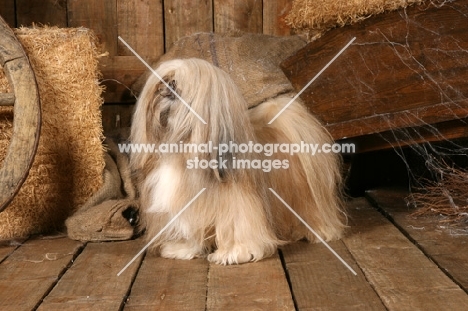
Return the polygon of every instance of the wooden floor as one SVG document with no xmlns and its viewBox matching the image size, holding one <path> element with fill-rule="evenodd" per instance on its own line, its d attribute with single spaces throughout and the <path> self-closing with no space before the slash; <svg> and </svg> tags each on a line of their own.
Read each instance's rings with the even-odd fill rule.
<svg viewBox="0 0 468 311">
<path fill-rule="evenodd" d="M 62 237 L 44 237 L 0 246 L 0 310 L 269 310 L 468 310 L 468 229 L 449 229 L 432 219 L 410 219 L 402 192 L 392 190 L 369 191 L 367 198 L 354 199 L 349 203 L 350 227 L 345 238 L 329 244 L 357 273 L 356 277 L 321 244 L 296 243 L 283 248 L 273 257 L 256 263 L 234 266 L 212 265 L 202 259 L 187 261 L 169 260 L 151 256 L 141 257 L 119 276 L 117 274 L 143 246 L 142 240 L 135 241 L 85 244 Z"/>
</svg>

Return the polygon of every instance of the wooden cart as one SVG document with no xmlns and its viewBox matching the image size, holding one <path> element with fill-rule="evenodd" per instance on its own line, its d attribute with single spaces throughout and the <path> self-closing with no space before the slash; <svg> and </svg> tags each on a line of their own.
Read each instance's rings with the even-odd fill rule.
<svg viewBox="0 0 468 311">
<path fill-rule="evenodd" d="M 31 67 L 28 59 L 22 47 L 12 30 L 0 16 L 0 64 L 3 68 L 14 93 L 0 94 L 0 105 L 5 106 L 14 105 L 14 120 L 13 135 L 7 153 L 0 170 L 0 213 L 11 202 L 25 180 L 32 165 L 39 141 L 41 120 L 40 99 L 34 73 Z"/>
</svg>

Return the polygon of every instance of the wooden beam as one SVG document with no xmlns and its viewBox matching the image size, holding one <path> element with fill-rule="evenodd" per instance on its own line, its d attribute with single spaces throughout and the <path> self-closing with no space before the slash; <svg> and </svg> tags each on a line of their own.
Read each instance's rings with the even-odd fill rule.
<svg viewBox="0 0 468 311">
<path fill-rule="evenodd" d="M 468 137 L 468 119 L 458 119 L 427 125 L 402 128 L 395 131 L 391 130 L 373 134 L 355 137 L 348 139 L 340 140 L 339 143 L 353 143 L 355 146 L 355 152 L 360 153 L 393 148 L 400 148 L 418 144 L 463 138 Z"/>
<path fill-rule="evenodd" d="M 465 118 L 468 114 L 468 22 L 468 0 L 461 0 L 438 7 L 430 3 L 376 16 L 354 25 L 332 30 L 319 39 L 311 43 L 283 62 L 282 67 L 297 91 L 301 90 L 336 54 L 353 36 L 356 40 L 301 96 L 310 110 L 322 120 L 335 139 L 347 138 L 411 126 L 448 121 L 459 118 Z"/>
</svg>

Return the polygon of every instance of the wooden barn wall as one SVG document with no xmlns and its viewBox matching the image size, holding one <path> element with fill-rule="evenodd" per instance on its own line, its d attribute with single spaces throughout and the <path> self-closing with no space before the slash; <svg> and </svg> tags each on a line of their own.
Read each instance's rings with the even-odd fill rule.
<svg viewBox="0 0 468 311">
<path fill-rule="evenodd" d="M 93 29 L 100 40 L 101 49 L 110 55 L 101 59 L 101 70 L 103 74 L 103 82 L 106 86 L 105 99 L 106 103 L 121 103 L 135 101 L 127 89 L 146 68 L 118 39 L 118 35 L 124 39 L 148 62 L 154 61 L 181 37 L 197 32 L 216 32 L 221 33 L 234 30 L 275 35 L 289 35 L 290 31 L 284 19 L 291 6 L 292 0 L 99 0 L 0 0 L 0 14 L 12 27 L 29 26 L 33 23 L 64 27 L 77 27 L 82 26 Z"/>
</svg>

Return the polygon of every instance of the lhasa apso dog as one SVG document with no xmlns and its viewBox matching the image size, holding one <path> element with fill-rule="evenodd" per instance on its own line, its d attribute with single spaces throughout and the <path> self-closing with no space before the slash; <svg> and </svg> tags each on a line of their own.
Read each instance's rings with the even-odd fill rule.
<svg viewBox="0 0 468 311">
<path fill-rule="evenodd" d="M 167 258 L 188 259 L 207 256 L 209 261 L 220 264 L 236 264 L 259 260 L 273 254 L 279 245 L 305 238 L 314 242 L 318 240 L 267 188 L 272 188 L 326 241 L 340 238 L 345 227 L 341 196 L 340 156 L 330 153 L 318 153 L 313 156 L 306 153 L 291 154 L 278 152 L 270 156 L 264 153 L 244 152 L 231 147 L 229 151 L 212 148 L 212 150 L 193 150 L 182 152 L 137 153 L 131 154 L 131 166 L 137 177 L 142 209 L 142 216 L 146 229 L 146 235 L 150 240 L 178 214 L 203 188 L 207 188 L 159 237 L 151 246 Z M 197 59 L 178 59 L 162 63 L 156 70 L 167 84 L 163 84 L 156 75 L 151 75 L 142 91 L 137 103 L 131 129 L 131 142 L 135 144 L 172 145 L 205 145 L 209 143 L 213 146 L 290 144 L 303 142 L 319 144 L 332 143 L 331 137 L 316 119 L 310 115 L 300 101 L 296 99 L 271 125 L 267 124 L 292 98 L 288 96 L 277 97 L 250 109 L 239 90 L 227 73 L 203 60 Z M 268 170 L 244 166 L 239 167 L 238 163 L 270 163 L 276 159 L 276 166 Z M 211 163 L 208 168 L 193 166 L 195 158 L 200 163 Z M 180 97 L 175 95 L 167 86 L 171 87 Z M 188 109 L 181 97 L 193 110 Z"/>
</svg>

